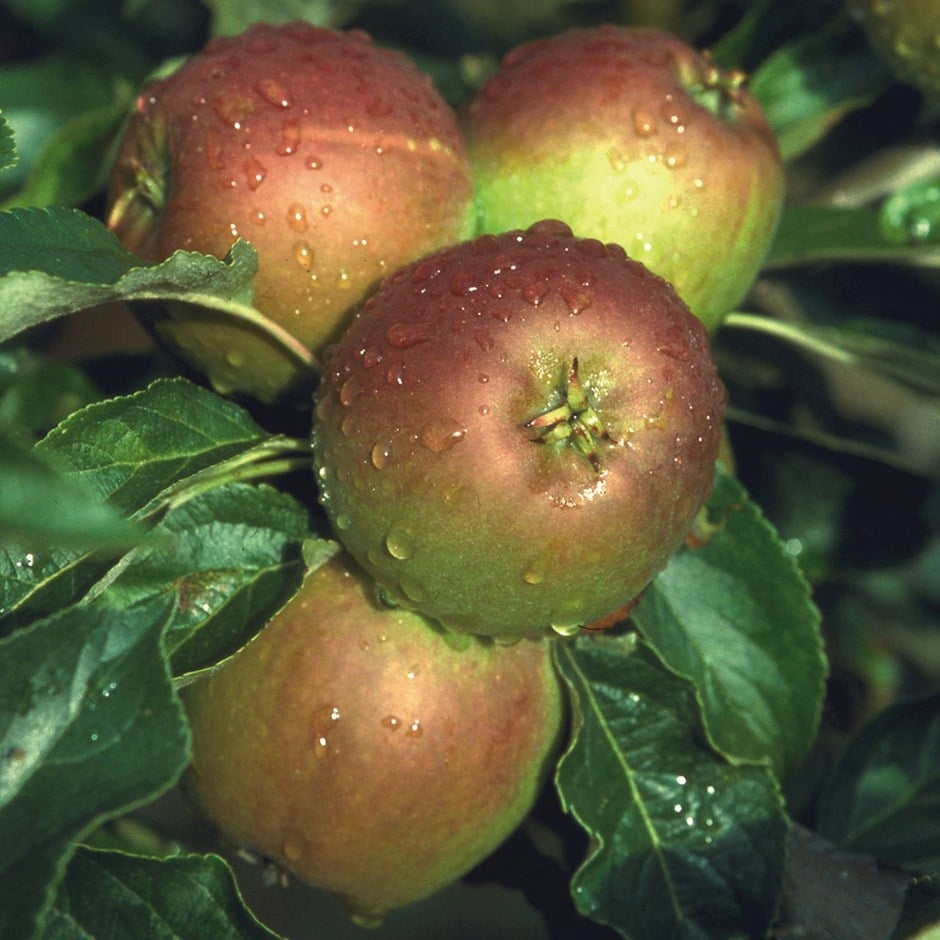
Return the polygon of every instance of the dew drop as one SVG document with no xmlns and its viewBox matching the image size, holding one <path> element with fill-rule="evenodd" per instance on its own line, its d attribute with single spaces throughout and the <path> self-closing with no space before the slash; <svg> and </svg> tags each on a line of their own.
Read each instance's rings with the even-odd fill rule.
<svg viewBox="0 0 940 940">
<path fill-rule="evenodd" d="M 345 270 L 341 270 L 334 280 L 334 288 L 339 291 L 346 291 L 352 288 L 353 282 L 349 275 Z"/>
<path fill-rule="evenodd" d="M 233 368 L 239 368 L 244 365 L 244 356 L 239 352 L 230 349 L 225 355 L 225 360 L 227 364 Z"/>
<path fill-rule="evenodd" d="M 381 719 L 381 725 L 391 731 L 397 731 L 401 726 L 401 719 L 395 715 L 389 714 Z"/>
<path fill-rule="evenodd" d="M 384 357 L 380 349 L 373 346 L 366 349 L 363 354 L 363 363 L 366 368 L 372 368 L 382 362 Z"/>
<path fill-rule="evenodd" d="M 295 118 L 289 118 L 283 122 L 281 129 L 281 139 L 275 147 L 275 152 L 281 156 L 288 156 L 295 153 L 301 141 L 301 127 L 299 119 Z"/>
<path fill-rule="evenodd" d="M 544 579 L 544 573 L 540 570 L 534 567 L 532 567 L 525 570 L 522 575 L 522 578 L 525 583 L 531 585 L 536 585 L 542 583 Z"/>
<path fill-rule="evenodd" d="M 416 719 L 409 723 L 406 729 L 406 736 L 410 738 L 416 738 L 421 737 L 423 733 L 423 729 L 421 726 L 420 720 Z"/>
<path fill-rule="evenodd" d="M 297 839 L 289 836 L 284 839 L 282 846 L 282 853 L 285 860 L 290 864 L 298 862 L 303 857 L 303 850 L 301 842 Z"/>
<path fill-rule="evenodd" d="M 653 136 L 657 131 L 657 123 L 655 117 L 646 109 L 642 107 L 637 107 L 633 113 L 633 124 L 636 134 L 641 137 L 646 138 Z"/>
<path fill-rule="evenodd" d="M 548 293 L 549 289 L 548 285 L 543 282 L 534 282 L 527 285 L 522 292 L 523 299 L 529 304 L 537 307 L 544 299 Z"/>
<path fill-rule="evenodd" d="M 351 517 L 345 513 L 341 513 L 335 518 L 334 523 L 339 531 L 343 531 L 348 530 L 352 523 Z"/>
<path fill-rule="evenodd" d="M 431 321 L 421 322 L 398 322 L 389 327 L 386 333 L 386 339 L 393 346 L 400 349 L 407 349 L 427 341 L 432 338 L 435 332 L 435 323 Z"/>
<path fill-rule="evenodd" d="M 463 440 L 466 434 L 466 428 L 458 422 L 452 419 L 432 419 L 422 427 L 419 438 L 421 445 L 436 454 L 441 454 L 449 450 Z"/>
<path fill-rule="evenodd" d="M 310 170 L 320 170 L 324 166 L 322 161 L 319 157 L 311 156 L 306 159 L 306 167 Z"/>
<path fill-rule="evenodd" d="M 308 273 L 312 271 L 314 262 L 314 251 L 306 240 L 300 240 L 294 243 L 293 250 L 294 258 L 301 267 Z"/>
<path fill-rule="evenodd" d="M 278 81 L 271 79 L 262 79 L 255 84 L 255 89 L 264 100 L 273 106 L 286 109 L 292 105 L 292 98 L 288 90 Z"/>
<path fill-rule="evenodd" d="M 391 446 L 389 442 L 377 442 L 373 447 L 371 453 L 371 460 L 372 464 L 376 469 L 381 470 L 387 466 L 391 455 Z"/>
<path fill-rule="evenodd" d="M 590 307 L 592 302 L 592 295 L 589 289 L 578 284 L 566 283 L 560 287 L 559 292 L 569 311 L 573 315 L 578 315 L 584 310 Z"/>
<path fill-rule="evenodd" d="M 290 228 L 299 233 L 305 232 L 309 228 L 305 207 L 300 203 L 295 202 L 290 205 L 287 214 L 287 221 Z"/>
<path fill-rule="evenodd" d="M 324 759 L 334 752 L 329 737 L 341 717 L 340 708 L 328 705 L 317 710 L 313 716 L 312 725 L 314 756 L 319 759 Z"/>
<path fill-rule="evenodd" d="M 359 383 L 354 377 L 350 377 L 343 382 L 339 389 L 339 399 L 342 406 L 347 407 L 354 401 L 358 394 L 359 390 Z"/>
<path fill-rule="evenodd" d="M 557 634 L 562 637 L 571 637 L 578 633 L 580 629 L 580 624 L 555 624 L 551 624 L 551 629 Z"/>
<path fill-rule="evenodd" d="M 398 560 L 406 560 L 412 556 L 414 549 L 412 538 L 410 534 L 405 530 L 392 528 L 387 533 L 385 539 L 385 546 L 389 555 Z"/>
</svg>

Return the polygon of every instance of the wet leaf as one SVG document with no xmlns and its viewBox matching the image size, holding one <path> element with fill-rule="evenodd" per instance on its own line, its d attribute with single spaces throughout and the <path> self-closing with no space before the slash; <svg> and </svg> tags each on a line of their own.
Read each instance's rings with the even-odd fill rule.
<svg viewBox="0 0 940 940">
<path fill-rule="evenodd" d="M 776 783 L 767 768 L 731 765 L 704 744 L 693 690 L 689 684 L 667 671 L 646 646 L 629 643 L 629 637 L 580 635 L 574 642 L 556 644 L 556 663 L 571 692 L 574 711 L 573 741 L 557 768 L 556 785 L 564 808 L 579 822 L 590 838 L 591 850 L 572 880 L 572 895 L 580 912 L 634 940 L 762 936 L 772 920 L 782 883 L 787 825 Z"/>
<path fill-rule="evenodd" d="M 706 734 L 717 750 L 733 761 L 768 762 L 781 776 L 794 768 L 805 755 L 816 735 L 821 711 L 826 670 L 817 611 L 805 578 L 768 521 L 734 478 L 720 472 L 707 508 L 717 527 L 699 547 L 680 550 L 648 589 L 631 617 L 669 668 L 692 683 L 702 707 Z"/>
</svg>

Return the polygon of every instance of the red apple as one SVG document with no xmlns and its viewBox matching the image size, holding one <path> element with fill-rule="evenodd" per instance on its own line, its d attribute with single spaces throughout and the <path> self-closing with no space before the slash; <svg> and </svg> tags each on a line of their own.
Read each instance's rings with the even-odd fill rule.
<svg viewBox="0 0 940 940">
<path fill-rule="evenodd" d="M 159 261 L 181 248 L 224 257 L 237 237 L 250 241 L 260 256 L 254 299 L 255 307 L 317 354 L 340 333 L 350 311 L 390 270 L 467 235 L 471 220 L 471 172 L 456 117 L 427 76 L 402 54 L 378 47 L 362 32 L 341 32 L 295 23 L 281 26 L 255 25 L 240 36 L 215 39 L 170 76 L 152 83 L 141 93 L 115 162 L 110 185 L 108 223 L 125 245 L 148 260 Z M 222 315 L 184 305 L 169 305 L 154 322 L 159 336 L 184 358 L 205 371 L 219 392 L 243 392 L 267 401 L 283 396 L 304 379 L 294 360 L 260 330 Z"/>
<path fill-rule="evenodd" d="M 213 674 L 182 691 L 193 734 L 193 762 L 185 784 L 198 805 L 229 840 L 270 857 L 301 880 L 336 893 L 356 916 L 368 922 L 450 884 L 496 848 L 527 815 L 556 757 L 562 720 L 562 700 L 547 641 L 526 641 L 507 647 L 471 638 L 459 646 L 417 614 L 377 606 L 373 589 L 339 554 L 309 576 L 298 594 L 252 643 Z"/>
<path fill-rule="evenodd" d="M 433 254 L 385 279 L 333 349 L 317 397 L 313 438 L 321 500 L 340 540 L 381 585 L 387 599 L 436 618 L 453 631 L 511 637 L 570 632 L 605 617 L 640 592 L 681 543 L 712 485 L 725 392 L 712 361 L 705 331 L 667 282 L 626 257 L 621 247 L 574 237 L 565 224 L 546 220 L 527 230 L 487 236 Z"/>
<path fill-rule="evenodd" d="M 546 216 L 565 220 L 577 234 L 623 245 L 628 254 L 668 280 L 710 331 L 741 301 L 760 268 L 776 228 L 784 192 L 784 174 L 776 140 L 759 105 L 745 87 L 742 73 L 719 69 L 708 58 L 669 33 L 652 29 L 605 26 L 573 30 L 516 47 L 466 108 L 465 126 L 475 173 L 480 230 L 493 233 L 526 226 Z"/>
</svg>

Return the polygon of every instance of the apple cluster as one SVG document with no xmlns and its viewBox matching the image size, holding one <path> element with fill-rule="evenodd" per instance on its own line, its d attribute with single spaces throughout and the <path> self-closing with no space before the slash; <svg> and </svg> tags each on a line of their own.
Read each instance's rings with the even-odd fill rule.
<svg viewBox="0 0 940 940">
<path fill-rule="evenodd" d="M 130 249 L 155 262 L 182 248 L 222 256 L 242 237 L 258 251 L 254 305 L 273 330 L 180 302 L 144 313 L 157 338 L 206 375 L 217 391 L 283 403 L 314 390 L 277 338 L 286 330 L 319 363 L 312 434 L 317 493 L 340 549 L 241 653 L 184 692 L 193 734 L 193 761 L 186 785 L 198 807 L 231 839 L 255 849 L 304 880 L 336 893 L 356 916 L 369 922 L 456 879 L 503 841 L 528 813 L 557 753 L 563 726 L 562 698 L 550 659 L 556 637 L 618 620 L 686 537 L 712 486 L 726 395 L 709 352 L 709 333 L 745 294 L 760 266 L 780 214 L 784 178 L 773 134 L 739 73 L 727 72 L 667 33 L 611 26 L 569 32 L 517 48 L 458 113 L 413 62 L 356 31 L 342 32 L 293 23 L 220 39 L 141 93 L 114 163 L 108 224 Z"/>
</svg>

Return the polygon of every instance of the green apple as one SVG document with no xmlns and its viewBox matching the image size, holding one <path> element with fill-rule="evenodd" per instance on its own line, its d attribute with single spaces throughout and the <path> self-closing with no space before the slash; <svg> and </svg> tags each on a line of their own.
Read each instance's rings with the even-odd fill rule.
<svg viewBox="0 0 940 940">
<path fill-rule="evenodd" d="M 562 698 L 547 641 L 526 641 L 508 647 L 472 638 L 458 646 L 418 614 L 378 606 L 372 586 L 338 554 L 307 577 L 299 592 L 250 644 L 217 671 L 182 691 L 193 735 L 193 760 L 185 783 L 196 804 L 229 841 L 264 854 L 301 880 L 336 893 L 359 920 L 371 922 L 454 881 L 496 848 L 526 817 L 557 756 L 563 717 Z"/>
<path fill-rule="evenodd" d="M 566 221 L 577 234 L 623 245 L 628 254 L 671 282 L 691 309 L 711 332 L 743 298 L 761 267 L 777 225 L 784 194 L 784 174 L 777 142 L 757 101 L 745 88 L 743 73 L 719 69 L 707 57 L 669 33 L 654 29 L 603 26 L 572 30 L 516 47 L 465 109 L 465 128 L 475 175 L 480 231 L 493 233 L 526 226 L 546 216 Z"/>
</svg>

